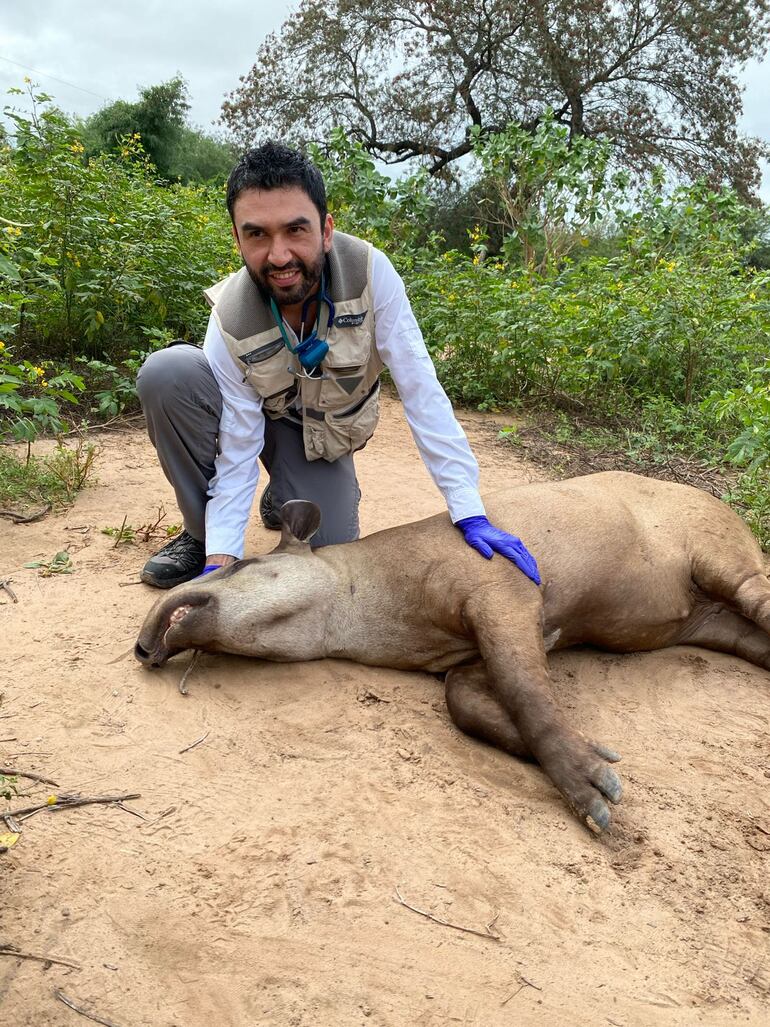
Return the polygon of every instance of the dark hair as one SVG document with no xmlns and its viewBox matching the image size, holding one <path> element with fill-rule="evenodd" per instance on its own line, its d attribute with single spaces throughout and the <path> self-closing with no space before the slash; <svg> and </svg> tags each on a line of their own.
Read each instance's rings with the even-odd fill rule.
<svg viewBox="0 0 770 1027">
<path fill-rule="evenodd" d="M 323 230 L 327 213 L 326 189 L 320 171 L 305 155 L 280 143 L 269 141 L 258 147 L 245 152 L 230 174 L 227 185 L 227 207 L 232 220 L 235 201 L 242 191 L 249 189 L 266 190 L 289 187 L 299 187 L 306 193 L 318 210 Z"/>
</svg>

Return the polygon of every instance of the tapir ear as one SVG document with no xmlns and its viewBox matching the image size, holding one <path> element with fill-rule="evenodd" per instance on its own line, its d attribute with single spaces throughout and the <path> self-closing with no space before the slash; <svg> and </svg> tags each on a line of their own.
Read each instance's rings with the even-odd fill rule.
<svg viewBox="0 0 770 1027">
<path fill-rule="evenodd" d="M 299 543 L 307 543 L 319 528 L 321 521 L 321 515 L 319 507 L 310 501 L 302 500 L 292 500 L 281 506 L 280 515 L 282 523 L 282 533 L 281 542 L 278 548 L 282 548 Z"/>
</svg>

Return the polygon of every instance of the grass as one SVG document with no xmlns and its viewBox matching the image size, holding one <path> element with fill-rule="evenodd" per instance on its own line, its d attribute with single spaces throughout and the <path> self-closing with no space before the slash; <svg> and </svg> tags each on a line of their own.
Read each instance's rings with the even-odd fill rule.
<svg viewBox="0 0 770 1027">
<path fill-rule="evenodd" d="M 51 455 L 39 457 L 28 451 L 26 457 L 20 457 L 10 450 L 0 451 L 0 506 L 20 511 L 50 503 L 54 507 L 63 507 L 69 505 L 80 491 L 93 479 L 94 463 L 98 452 L 97 447 L 79 437 L 73 446 L 69 446 L 60 441 Z"/>
</svg>

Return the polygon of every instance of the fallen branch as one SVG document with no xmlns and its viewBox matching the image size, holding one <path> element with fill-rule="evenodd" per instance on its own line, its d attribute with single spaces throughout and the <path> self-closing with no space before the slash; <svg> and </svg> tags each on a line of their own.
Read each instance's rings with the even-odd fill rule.
<svg viewBox="0 0 770 1027">
<path fill-rule="evenodd" d="M 60 965 L 78 970 L 83 969 L 79 964 L 48 955 L 41 955 L 24 952 L 11 945 L 0 946 L 0 955 L 13 956 L 17 958 L 32 960 L 44 963 Z"/>
<path fill-rule="evenodd" d="M 201 652 L 201 650 L 196 649 L 190 663 L 179 681 L 178 689 L 181 695 L 188 695 L 189 693 L 186 687 L 186 682 L 194 667 Z"/>
<path fill-rule="evenodd" d="M 18 817 L 23 820 L 43 810 L 52 810 L 74 808 L 92 804 L 119 804 L 126 801 L 138 799 L 141 795 L 136 793 L 118 795 L 84 798 L 77 796 L 68 796 L 54 797 L 54 802 L 47 802 L 33 806 L 9 811 L 0 814 L 0 818 L 4 819 L 9 816 L 13 818 Z"/>
<path fill-rule="evenodd" d="M 45 777 L 29 772 L 24 772 L 14 768 L 0 767 L 0 775 L 21 777 L 41 783 L 47 784 L 58 787 L 58 783 Z"/>
<path fill-rule="evenodd" d="M 106 1019 L 90 1013 L 77 1005 L 70 999 L 57 989 L 53 989 L 53 993 L 54 997 L 76 1012 L 85 1017 L 106 1027 L 118 1027 L 113 1022 Z"/>
<path fill-rule="evenodd" d="M 483 931 L 458 925 L 443 919 L 410 904 L 404 900 L 396 885 L 395 892 L 395 897 L 399 903 L 414 912 L 438 924 L 467 933 L 498 942 L 502 940 L 500 936 L 492 932 L 492 928 L 500 913 L 497 913 L 493 919 Z"/>
<path fill-rule="evenodd" d="M 180 755 L 187 752 L 191 750 L 202 743 L 209 735 L 210 731 L 207 731 L 206 733 L 192 743 L 181 750 L 178 751 Z"/>
<path fill-rule="evenodd" d="M 8 510 L 0 509 L 0 517 L 5 517 L 10 519 L 15 523 L 31 523 L 40 519 L 51 510 L 51 505 L 49 503 L 40 510 L 30 515 L 24 515 L 14 511 Z"/>
</svg>

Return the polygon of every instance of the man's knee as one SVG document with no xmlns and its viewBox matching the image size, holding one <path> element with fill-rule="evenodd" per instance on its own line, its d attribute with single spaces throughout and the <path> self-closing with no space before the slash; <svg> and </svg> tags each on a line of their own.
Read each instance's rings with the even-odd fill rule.
<svg viewBox="0 0 770 1027">
<path fill-rule="evenodd" d="M 202 388 L 210 387 L 213 382 L 213 376 L 202 350 L 192 345 L 178 344 L 150 354 L 139 370 L 137 377 L 137 392 L 143 408 L 163 406 L 166 400 L 180 394 L 188 396 L 200 392 Z"/>
</svg>

